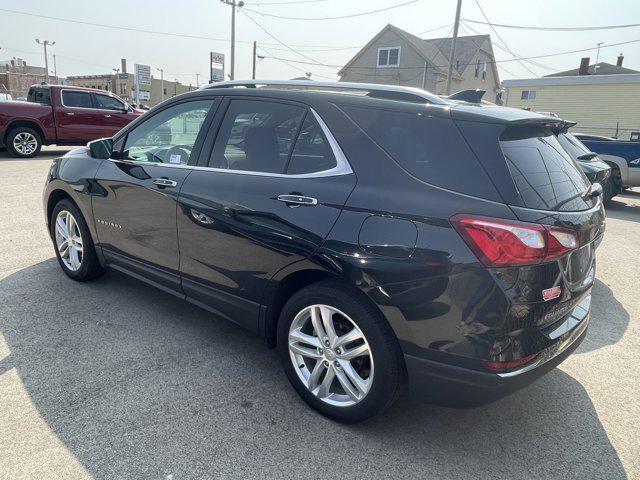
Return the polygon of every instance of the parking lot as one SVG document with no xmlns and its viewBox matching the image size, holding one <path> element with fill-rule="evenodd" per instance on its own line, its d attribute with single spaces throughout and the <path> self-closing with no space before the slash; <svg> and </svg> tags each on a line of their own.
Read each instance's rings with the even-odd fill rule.
<svg viewBox="0 0 640 480">
<path fill-rule="evenodd" d="M 0 478 L 191 479 L 224 478 L 432 478 L 550 478 L 603 479 L 640 478 L 640 267 L 640 189 L 616 197 L 607 211 L 607 233 L 599 251 L 590 332 L 578 351 L 558 368 L 529 387 L 494 404 L 473 410 L 456 410 L 403 400 L 383 415 L 361 425 L 339 425 L 311 411 L 290 388 L 274 351 L 266 349 L 262 340 L 183 301 L 113 271 L 92 283 L 74 283 L 60 271 L 45 229 L 40 196 L 51 158 L 65 149 L 48 148 L 37 159 L 17 160 L 0 152 L 0 213 L 2 218 L 0 264 Z"/>
</svg>

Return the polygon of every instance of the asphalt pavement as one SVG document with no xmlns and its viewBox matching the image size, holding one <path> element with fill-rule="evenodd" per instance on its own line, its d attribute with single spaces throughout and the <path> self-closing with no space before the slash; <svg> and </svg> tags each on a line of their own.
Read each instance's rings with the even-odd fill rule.
<svg viewBox="0 0 640 480">
<path fill-rule="evenodd" d="M 112 270 L 93 283 L 74 283 L 61 272 L 45 229 L 40 195 L 51 157 L 65 150 L 52 148 L 36 159 L 18 160 L 0 152 L 0 440 L 0 479 L 109 479 L 317 478 L 526 479 L 640 479 L 640 189 L 618 196 L 607 210 L 607 233 L 600 248 L 590 331 L 581 348 L 558 368 L 513 396 L 483 408 L 458 410 L 403 400 L 381 416 L 359 425 L 341 425 L 325 419 L 305 406 L 288 384 L 274 351 L 267 349 L 262 340 L 198 308 Z"/>
</svg>

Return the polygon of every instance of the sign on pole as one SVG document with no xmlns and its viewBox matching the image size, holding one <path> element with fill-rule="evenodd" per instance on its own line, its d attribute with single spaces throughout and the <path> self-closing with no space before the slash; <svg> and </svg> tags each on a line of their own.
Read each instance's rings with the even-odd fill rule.
<svg viewBox="0 0 640 480">
<path fill-rule="evenodd" d="M 151 71 L 150 66 L 146 65 L 134 64 L 134 74 L 135 96 L 135 103 L 137 107 L 139 107 L 140 101 L 140 85 L 151 85 Z"/>
<path fill-rule="evenodd" d="M 225 77 L 224 72 L 224 65 L 225 55 L 221 53 L 210 52 L 210 82 L 224 81 Z"/>
</svg>

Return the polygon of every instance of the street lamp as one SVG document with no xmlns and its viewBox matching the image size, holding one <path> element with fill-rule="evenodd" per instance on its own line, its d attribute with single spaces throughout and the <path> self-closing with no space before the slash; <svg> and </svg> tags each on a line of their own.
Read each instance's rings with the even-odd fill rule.
<svg viewBox="0 0 640 480">
<path fill-rule="evenodd" d="M 158 68 L 156 69 L 160 72 L 161 78 L 161 101 L 165 100 L 164 99 L 164 80 L 163 75 L 164 71 L 162 68 Z"/>
<path fill-rule="evenodd" d="M 55 41 L 51 42 L 49 40 L 45 40 L 41 41 L 39 39 L 35 39 L 36 43 L 39 44 L 43 45 L 44 49 L 45 67 L 45 79 L 46 83 L 49 83 L 48 56 L 47 58 L 47 46 L 49 45 L 53 46 L 56 42 Z"/>
<path fill-rule="evenodd" d="M 113 73 L 114 77 L 113 82 L 113 93 L 118 94 L 118 83 L 117 81 L 120 70 L 119 68 L 112 68 Z"/>
</svg>

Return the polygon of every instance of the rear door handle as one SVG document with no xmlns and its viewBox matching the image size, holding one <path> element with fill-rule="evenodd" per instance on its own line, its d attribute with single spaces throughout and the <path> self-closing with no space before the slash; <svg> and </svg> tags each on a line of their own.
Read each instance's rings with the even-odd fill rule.
<svg viewBox="0 0 640 480">
<path fill-rule="evenodd" d="M 105 114 L 104 117 L 107 118 L 111 118 L 111 115 L 109 114 Z"/>
<path fill-rule="evenodd" d="M 71 116 L 75 115 L 74 114 L 74 112 L 66 112 L 66 115 Z"/>
<path fill-rule="evenodd" d="M 166 178 L 156 178 L 152 180 L 154 184 L 155 184 L 161 187 L 170 187 L 172 188 L 177 186 L 177 182 Z"/>
<path fill-rule="evenodd" d="M 290 206 L 315 206 L 318 202 L 316 198 L 292 194 L 285 195 L 279 195 L 276 197 L 278 201 L 284 202 Z"/>
</svg>

